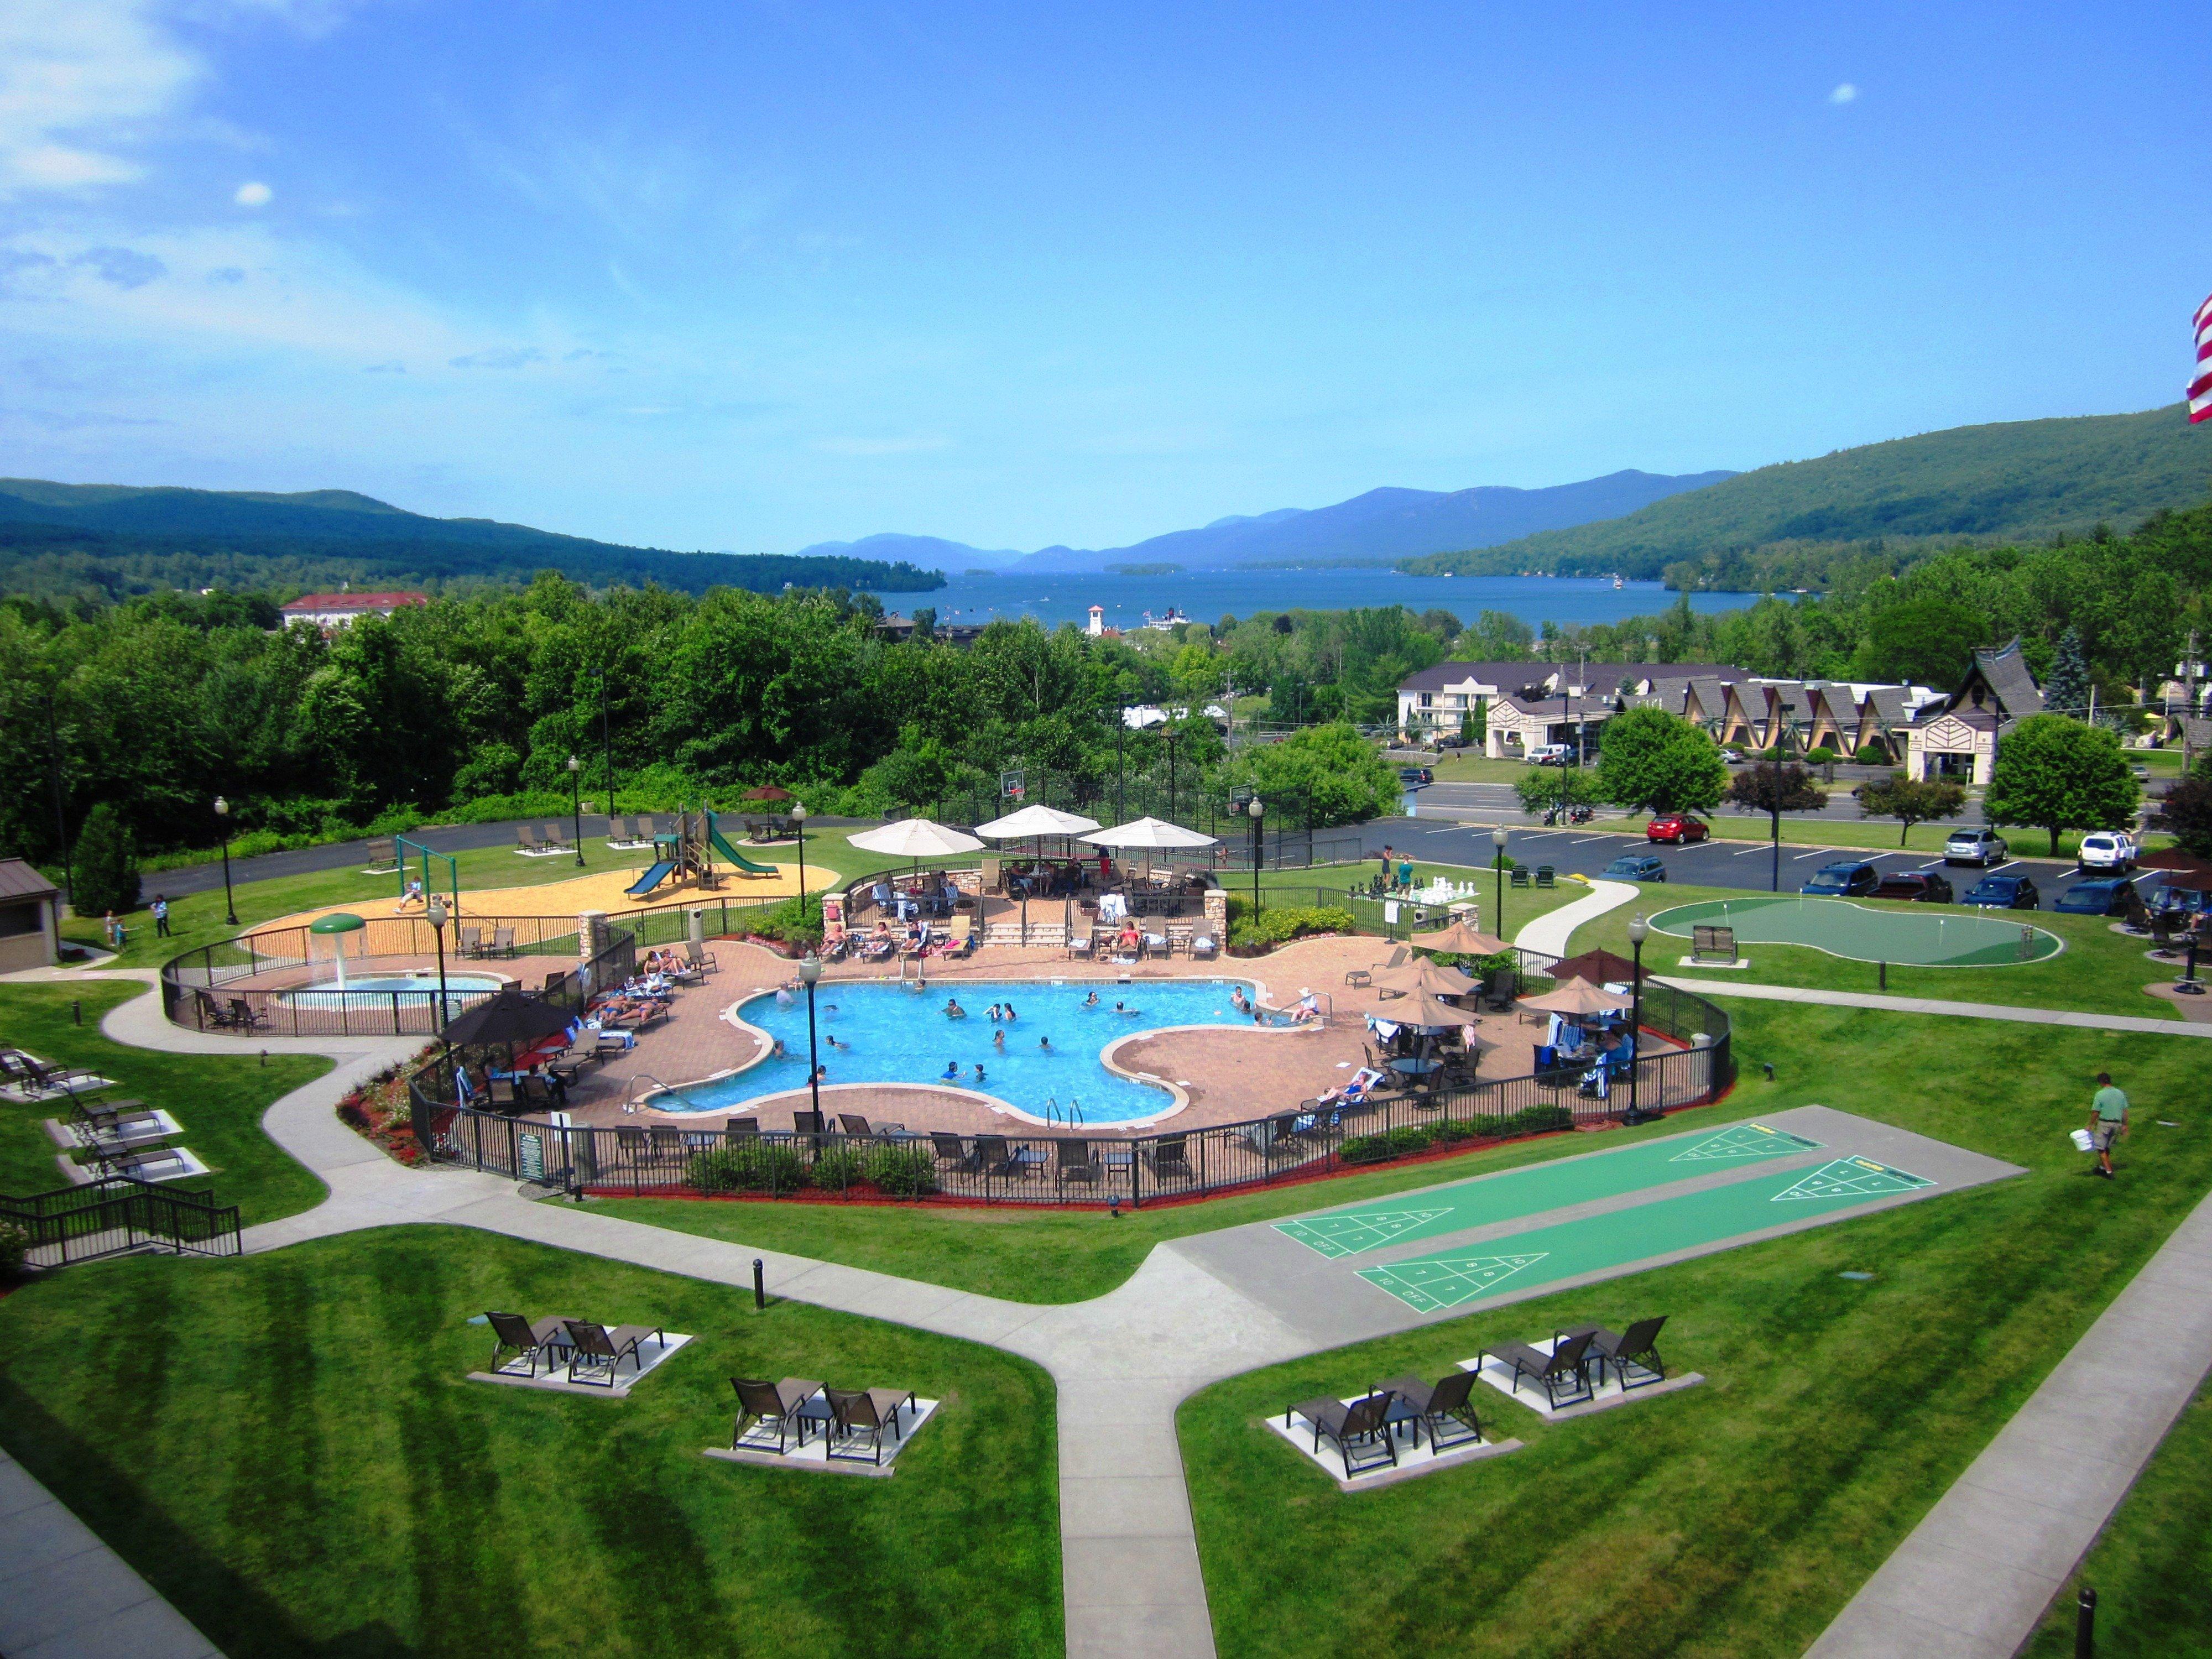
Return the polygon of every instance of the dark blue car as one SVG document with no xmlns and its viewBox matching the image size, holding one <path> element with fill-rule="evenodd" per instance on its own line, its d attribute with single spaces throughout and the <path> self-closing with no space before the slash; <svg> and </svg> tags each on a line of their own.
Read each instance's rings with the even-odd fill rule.
<svg viewBox="0 0 2212 1659">
<path fill-rule="evenodd" d="M 2023 876 L 1992 876 L 1984 878 L 1970 889 L 1960 902 L 1966 906 L 2015 909 L 2036 909 L 2039 903 L 2039 894 L 2032 879 Z"/>
<path fill-rule="evenodd" d="M 2101 916 L 2126 915 L 2134 889 L 2130 881 L 2125 878 L 2106 878 L 2077 882 L 2056 900 L 2052 908 L 2057 912 Z"/>
<path fill-rule="evenodd" d="M 1803 896 L 1852 896 L 1871 893 L 1879 882 L 1879 873 L 1872 864 L 1856 860 L 1846 860 L 1825 865 L 1799 890 Z"/>
<path fill-rule="evenodd" d="M 1658 857 L 1649 855 L 1626 854 L 1613 860 L 1601 873 L 1602 878 L 1620 880 L 1665 882 L 1668 878 L 1666 866 Z"/>
</svg>

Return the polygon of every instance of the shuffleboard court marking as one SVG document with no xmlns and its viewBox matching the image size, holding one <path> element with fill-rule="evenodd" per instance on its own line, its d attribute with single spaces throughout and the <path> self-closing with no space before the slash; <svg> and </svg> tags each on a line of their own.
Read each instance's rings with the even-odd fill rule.
<svg viewBox="0 0 2212 1659">
<path fill-rule="evenodd" d="M 1540 1253 L 1533 1255 L 1441 1257 L 1394 1267 L 1361 1269 L 1358 1274 L 1420 1312 L 1432 1312 L 1460 1304 L 1492 1289 L 1510 1277 L 1544 1258 Z"/>
<path fill-rule="evenodd" d="M 1683 1137 L 1667 1137 L 1604 1152 L 1535 1164 L 1419 1194 L 1423 1206 L 1346 1210 L 1274 1224 L 1274 1231 L 1331 1260 L 1398 1243 L 1528 1217 L 1566 1206 L 1613 1198 L 1646 1188 L 1694 1178 L 1694 1172 L 1669 1167 L 1686 1162 L 1729 1165 L 1820 1151 L 1820 1142 L 1754 1123 L 1717 1131 L 1682 1147 Z"/>
<path fill-rule="evenodd" d="M 1768 1157 L 1820 1149 L 1821 1143 L 1784 1131 L 1775 1130 L 1761 1124 L 1741 1125 L 1720 1132 L 1674 1155 L 1670 1162 L 1713 1161 Z"/>
<path fill-rule="evenodd" d="M 1931 1180 L 1862 1158 L 1851 1157 L 1831 1162 L 1802 1176 L 1792 1186 L 1773 1195 L 1773 1202 L 1855 1195 L 1876 1196 L 1910 1191 L 1936 1184 Z"/>
<path fill-rule="evenodd" d="M 1507 1274 L 1469 1273 L 1466 1264 L 1480 1261 L 1512 1261 L 1515 1288 L 1621 1269 L 1653 1259 L 1728 1245 L 1785 1224 L 1784 1217 L 1842 1212 L 1881 1200 L 1936 1188 L 1939 1183 L 1863 1158 L 1834 1159 L 1809 1176 L 1794 1169 L 1488 1240 L 1485 1257 L 1436 1255 L 1358 1271 L 1357 1275 L 1420 1313 L 1430 1313 L 1477 1300 L 1503 1283 Z M 1774 1205 L 1787 1197 L 1789 1206 L 1778 1212 Z"/>
<path fill-rule="evenodd" d="M 1332 1259 L 1378 1247 L 1389 1243 L 1424 1224 L 1452 1212 L 1449 1207 L 1406 1210 L 1356 1212 L 1318 1218 L 1312 1221 L 1280 1224 L 1276 1229 L 1310 1249 Z"/>
</svg>

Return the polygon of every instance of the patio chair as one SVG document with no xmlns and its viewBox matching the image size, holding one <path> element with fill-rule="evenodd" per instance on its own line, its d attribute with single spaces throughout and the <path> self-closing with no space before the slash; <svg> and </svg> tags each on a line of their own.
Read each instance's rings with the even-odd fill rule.
<svg viewBox="0 0 2212 1659">
<path fill-rule="evenodd" d="M 718 970 L 714 957 L 696 942 L 687 941 L 685 948 L 686 958 L 690 966 L 703 974 L 710 974 Z"/>
<path fill-rule="evenodd" d="M 1249 1124 L 1237 1137 L 1237 1142 L 1267 1160 L 1301 1154 L 1305 1149 L 1296 1133 L 1296 1125 L 1300 1114 L 1293 1110 Z"/>
<path fill-rule="evenodd" d="M 491 954 L 504 957 L 512 957 L 515 953 L 515 933 L 512 927 L 499 927 L 495 929 L 489 949 Z"/>
<path fill-rule="evenodd" d="M 143 1109 L 143 1102 L 134 1097 L 93 1104 L 79 1100 L 72 1100 L 72 1123 L 88 1133 L 98 1136 L 115 1137 L 125 1135 L 134 1128 L 160 1128 L 160 1115 L 157 1112 Z"/>
<path fill-rule="evenodd" d="M 725 1144 L 737 1144 L 750 1141 L 757 1141 L 762 1129 L 758 1119 L 752 1117 L 732 1117 L 726 1121 L 723 1130 Z"/>
<path fill-rule="evenodd" d="M 1197 1179 L 1196 1173 L 1188 1160 L 1187 1136 L 1164 1136 L 1140 1154 L 1146 1167 L 1158 1183 L 1193 1182 Z"/>
<path fill-rule="evenodd" d="M 1194 933 L 1190 943 L 1191 952 L 1194 958 L 1211 959 L 1217 956 L 1218 949 L 1218 943 L 1209 933 Z"/>
<path fill-rule="evenodd" d="M 1516 865 L 1510 871 L 1509 885 L 1515 889 L 1526 889 L 1531 886 L 1530 872 L 1527 866 Z"/>
<path fill-rule="evenodd" d="M 1556 886 L 1554 867 L 1547 865 L 1540 865 L 1536 869 L 1534 878 L 1534 887 L 1538 889 L 1551 889 Z"/>
<path fill-rule="evenodd" d="M 459 929 L 458 938 L 458 952 L 464 959 L 481 957 L 484 952 L 481 926 L 467 926 Z"/>
<path fill-rule="evenodd" d="M 1587 1355 L 1593 1336 L 1588 1330 L 1578 1335 L 1557 1333 L 1550 1354 L 1523 1343 L 1508 1342 L 1484 1351 L 1477 1363 L 1493 1358 L 1508 1366 L 1512 1373 L 1512 1389 L 1516 1395 L 1524 1376 L 1543 1386 L 1550 1408 L 1557 1410 L 1562 1403 L 1573 1404 L 1589 1400 L 1593 1394 L 1587 1367 Z"/>
<path fill-rule="evenodd" d="M 838 1114 L 838 1121 L 845 1136 L 862 1139 L 872 1139 L 873 1134 L 867 1120 L 864 1115 L 854 1114 Z"/>
<path fill-rule="evenodd" d="M 533 1322 L 514 1312 L 489 1311 L 485 1315 L 496 1339 L 490 1370 L 494 1375 L 504 1374 L 504 1367 L 520 1360 L 527 1363 L 526 1375 L 535 1377 L 541 1358 L 549 1375 L 563 1362 L 554 1356 L 569 1352 L 571 1346 L 566 1328 L 569 1322 L 564 1316 L 549 1316 Z"/>
<path fill-rule="evenodd" d="M 1071 927 L 1067 939 L 1066 951 L 1069 957 L 1091 957 L 1093 951 L 1093 929 L 1087 926 L 1079 933 Z"/>
<path fill-rule="evenodd" d="M 806 1138 L 805 1144 L 809 1150 L 818 1152 L 826 1132 L 824 1113 L 811 1109 L 799 1109 L 793 1112 L 794 1133 Z"/>
<path fill-rule="evenodd" d="M 1029 1147 L 1012 1147 L 1007 1137 L 980 1134 L 975 1137 L 975 1152 L 988 1175 L 992 1177 L 1010 1176 L 1025 1178 L 1037 1172 L 1040 1161 Z"/>
<path fill-rule="evenodd" d="M 834 1460 L 865 1462 L 881 1467 L 886 1431 L 896 1442 L 900 1437 L 900 1411 L 915 1405 L 914 1392 L 879 1388 L 856 1391 L 825 1389 L 823 1392 L 832 1414 L 825 1456 Z"/>
<path fill-rule="evenodd" d="M 80 1088 L 94 1091 L 114 1086 L 90 1069 L 46 1064 L 18 1049 L 14 1056 L 27 1092 L 36 1096 L 57 1089 L 74 1098 Z"/>
<path fill-rule="evenodd" d="M 1058 1184 L 1063 1190 L 1071 1184 L 1096 1188 L 1103 1178 L 1103 1167 L 1094 1154 L 1088 1139 L 1064 1139 L 1057 1141 L 1057 1161 L 1055 1173 Z"/>
<path fill-rule="evenodd" d="M 1393 1378 L 1376 1385 L 1377 1391 L 1395 1394 L 1414 1413 L 1417 1446 L 1422 1429 L 1429 1433 L 1431 1452 L 1440 1452 L 1451 1447 L 1480 1442 L 1480 1423 L 1471 1401 L 1471 1389 L 1478 1379 L 1474 1371 L 1455 1370 L 1432 1387 L 1413 1375 Z"/>
<path fill-rule="evenodd" d="M 949 1167 L 956 1174 L 973 1174 L 980 1171 L 981 1165 L 979 1154 L 965 1146 L 958 1134 L 944 1132 L 932 1132 L 930 1137 L 937 1162 L 940 1167 Z"/>
<path fill-rule="evenodd" d="M 257 1009 L 242 996 L 232 996 L 228 1000 L 233 1028 L 247 1030 L 257 1030 L 270 1022 L 270 1016 L 265 1012 Z"/>
<path fill-rule="evenodd" d="M 234 1023 L 230 1012 L 207 991 L 196 988 L 193 993 L 198 1025 L 203 1029 L 230 1029 Z"/>
<path fill-rule="evenodd" d="M 738 1412 L 732 1429 L 732 1449 L 738 1449 L 747 1427 L 752 1424 L 774 1425 L 777 1436 L 777 1454 L 787 1452 L 787 1437 L 795 1431 L 799 1447 L 805 1444 L 808 1419 L 800 1410 L 822 1388 L 820 1382 L 789 1376 L 775 1384 L 763 1380 L 731 1377 L 730 1382 L 738 1401 Z"/>
<path fill-rule="evenodd" d="M 1286 1429 L 1294 1417 L 1304 1416 L 1314 1430 L 1314 1448 L 1316 1453 L 1324 1437 L 1336 1445 L 1348 1478 L 1374 1468 L 1397 1465 L 1395 1444 L 1387 1418 L 1395 1396 L 1387 1389 L 1373 1393 L 1349 1405 L 1331 1396 L 1309 1400 L 1285 1411 Z"/>
<path fill-rule="evenodd" d="M 664 1348 L 666 1342 L 665 1329 L 639 1325 L 621 1325 L 611 1331 L 596 1322 L 567 1319 L 562 1322 L 574 1351 L 569 1363 L 568 1380 L 572 1383 L 613 1388 L 622 1358 L 627 1357 L 633 1363 L 634 1376 L 644 1369 L 641 1343 L 650 1335 Z"/>
<path fill-rule="evenodd" d="M 1589 1334 L 1590 1352 L 1598 1358 L 1601 1381 L 1605 1368 L 1610 1364 L 1623 1391 L 1662 1382 L 1666 1376 L 1663 1362 L 1656 1347 L 1656 1340 L 1668 1316 L 1661 1316 L 1639 1320 L 1630 1326 L 1626 1333 L 1617 1334 L 1603 1328 L 1581 1328 L 1567 1334 Z"/>
<path fill-rule="evenodd" d="M 1517 994 L 1517 973 L 1511 966 L 1495 969 L 1488 975 L 1480 994 L 1480 1000 L 1483 1007 L 1492 1012 L 1506 1012 L 1511 1008 Z"/>
<path fill-rule="evenodd" d="M 537 826 L 533 825 L 518 825 L 518 852 L 526 855 L 534 855 L 543 849 Z"/>
<path fill-rule="evenodd" d="M 1142 953 L 1147 957 L 1157 955 L 1164 957 L 1170 954 L 1169 939 L 1165 933 L 1147 930 L 1141 936 Z"/>
</svg>

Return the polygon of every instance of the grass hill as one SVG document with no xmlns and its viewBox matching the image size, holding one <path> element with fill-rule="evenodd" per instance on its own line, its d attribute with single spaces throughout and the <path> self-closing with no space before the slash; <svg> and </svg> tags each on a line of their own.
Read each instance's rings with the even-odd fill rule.
<svg viewBox="0 0 2212 1659">
<path fill-rule="evenodd" d="M 2041 542 L 2090 531 L 2100 521 L 2124 532 L 2156 510 L 2195 506 L 2212 493 L 2212 428 L 2191 428 L 2179 405 L 2131 414 L 2022 422 L 1953 428 L 1838 452 L 1815 459 L 1773 465 L 1656 502 L 1621 518 L 1535 533 L 1497 545 L 1401 562 L 1400 568 L 1416 574 L 1620 573 L 1643 579 L 1667 575 L 1679 585 L 1741 588 L 1818 585 L 1821 573 L 1841 558 L 1875 552 L 1899 558 L 1961 543 Z"/>
<path fill-rule="evenodd" d="M 719 585 L 769 592 L 786 586 L 864 587 L 884 592 L 924 592 L 944 585 L 940 574 L 906 562 L 833 555 L 781 556 L 685 552 L 611 544 L 483 519 L 431 519 L 348 490 L 325 490 L 291 495 L 57 483 L 41 480 L 0 479 L 0 591 L 55 599 L 119 598 L 164 587 L 270 588 L 291 586 L 442 586 L 454 582 L 526 582 L 537 570 L 553 568 L 590 586 L 658 584 L 692 593 Z"/>
</svg>

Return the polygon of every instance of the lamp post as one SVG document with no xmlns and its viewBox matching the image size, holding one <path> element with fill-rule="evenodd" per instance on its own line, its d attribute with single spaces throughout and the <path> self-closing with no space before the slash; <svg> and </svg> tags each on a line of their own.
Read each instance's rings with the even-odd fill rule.
<svg viewBox="0 0 2212 1659">
<path fill-rule="evenodd" d="M 803 800 L 794 801 L 789 816 L 796 828 L 799 854 L 799 899 L 801 923 L 804 924 L 805 879 L 805 823 L 808 816 L 808 811 Z"/>
<path fill-rule="evenodd" d="M 45 695 L 49 755 L 50 783 L 57 832 L 57 845 L 63 865 L 64 900 L 74 906 L 74 895 L 72 850 L 68 838 L 61 773 L 61 763 L 53 696 L 49 690 Z"/>
<path fill-rule="evenodd" d="M 817 1058 L 816 988 L 822 972 L 822 963 L 819 956 L 811 951 L 800 963 L 799 974 L 805 985 L 807 1001 L 809 1030 L 810 1096 L 817 1126 L 821 1123 L 818 1074 L 820 1070 Z"/>
<path fill-rule="evenodd" d="M 213 803 L 213 809 L 218 818 L 222 839 L 222 848 L 226 898 L 226 925 L 234 928 L 240 925 L 234 909 L 230 866 L 228 854 L 229 805 L 225 798 L 218 796 Z"/>
<path fill-rule="evenodd" d="M 572 780 L 572 811 L 577 866 L 580 868 L 585 863 L 581 848 L 580 779 L 580 759 L 572 753 L 567 759 L 566 765 Z"/>
<path fill-rule="evenodd" d="M 1163 732 L 1163 741 L 1168 750 L 1169 763 L 1169 781 L 1168 820 L 1172 823 L 1176 820 L 1176 746 L 1181 739 L 1181 734 L 1171 731 Z"/>
<path fill-rule="evenodd" d="M 611 818 L 616 809 L 615 769 L 611 748 L 610 708 L 605 675 L 602 672 L 599 677 L 602 718 L 603 748 L 605 752 L 608 798 L 608 811 Z"/>
<path fill-rule="evenodd" d="M 1633 952 L 1631 1030 L 1629 1034 L 1630 1053 L 1630 1103 L 1622 1122 L 1632 1126 L 1649 1121 L 1641 1110 L 1639 1098 L 1640 1065 L 1637 1054 L 1640 1031 L 1641 981 L 1641 952 L 1649 931 L 1649 923 L 1640 912 L 1632 918 L 1627 929 Z M 1662 1115 L 1654 1113 L 1648 1115 L 1655 1118 Z"/>
<path fill-rule="evenodd" d="M 433 927 L 436 943 L 439 988 L 438 1012 L 435 1028 L 441 1033 L 447 1020 L 448 1011 L 447 978 L 442 939 L 442 931 L 447 919 L 447 907 L 443 896 L 433 892 L 426 902 L 426 918 Z"/>
<path fill-rule="evenodd" d="M 1250 801 L 1247 809 L 1251 822 L 1253 838 L 1253 915 L 1256 922 L 1261 912 L 1261 872 L 1264 856 L 1264 842 L 1262 823 L 1265 810 L 1263 801 L 1255 795 Z"/>
<path fill-rule="evenodd" d="M 1504 939 L 1503 894 L 1504 890 L 1504 860 L 1508 836 L 1506 829 L 1501 824 L 1494 826 L 1491 837 L 1493 845 L 1496 888 L 1493 929 L 1498 938 Z"/>
<path fill-rule="evenodd" d="M 1779 893 L 1779 836 L 1781 769 L 1779 757 L 1784 735 L 1792 730 L 1787 718 L 1794 710 L 1795 704 L 1777 698 L 1777 714 L 1769 723 L 1768 769 L 1771 843 L 1771 890 Z"/>
</svg>

